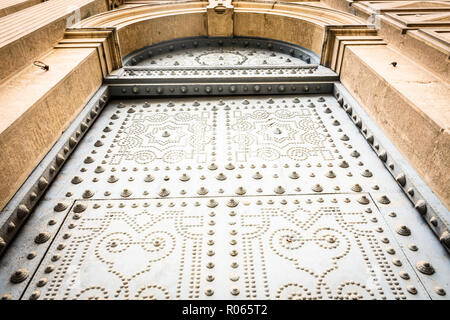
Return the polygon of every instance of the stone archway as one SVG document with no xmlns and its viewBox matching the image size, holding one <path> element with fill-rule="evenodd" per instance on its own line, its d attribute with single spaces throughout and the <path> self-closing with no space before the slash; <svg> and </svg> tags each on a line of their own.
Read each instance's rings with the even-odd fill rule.
<svg viewBox="0 0 450 320">
<path fill-rule="evenodd" d="M 49 166 L 25 198 L 48 187 L 45 199 L 35 202 L 36 208 L 14 244 L 31 252 L 10 248 L 3 257 L 0 287 L 5 297 L 28 299 L 270 299 L 424 299 L 441 294 L 434 290 L 437 281 L 446 281 L 438 274 L 432 280 L 425 276 L 447 266 L 445 261 L 434 260 L 432 264 L 415 259 L 414 249 L 405 249 L 411 239 L 429 238 L 416 211 L 440 218 L 427 204 L 420 203 L 414 208 L 406 193 L 400 191 L 398 185 L 414 190 L 421 197 L 421 190 L 384 137 L 342 86 L 334 72 L 317 64 L 318 57 L 305 49 L 270 39 L 222 38 L 191 38 L 158 44 L 138 50 L 124 60 L 125 66 L 106 77 L 104 86 L 80 114 L 62 139 L 56 156 L 49 155 Z M 435 240 L 419 242 L 420 249 L 435 255 L 443 249 Z M 16 223 L 25 218 L 27 208 L 22 204 L 12 217 Z"/>
<path fill-rule="evenodd" d="M 233 36 L 265 38 L 287 42 L 315 52 L 319 56 L 333 49 L 328 42 L 330 26 L 341 35 L 374 35 L 373 30 L 361 19 L 341 11 L 311 4 L 275 4 L 240 1 L 228 6 L 230 14 L 225 15 L 215 12 L 213 7 L 209 7 L 207 2 L 196 2 L 180 4 L 172 4 L 168 6 L 152 5 L 145 5 L 137 7 L 126 8 L 97 15 L 82 21 L 79 25 L 80 29 L 103 28 L 114 28 L 117 32 L 117 36 L 121 49 L 121 54 L 125 56 L 138 49 L 157 43 L 181 38 L 203 36 Z M 222 29 L 213 28 L 212 25 L 220 25 Z"/>
<path fill-rule="evenodd" d="M 8 131 L 9 137 L 14 137 L 14 144 L 6 145 L 5 149 L 9 156 L 1 164 L 10 170 L 7 179 L 15 179 L 12 183 L 4 183 L 8 190 L 2 190 L 2 203 L 5 203 L 29 173 L 38 159 L 58 137 L 58 142 L 6 209 L 0 232 L 0 249 L 7 247 L 19 228 L 30 215 L 30 224 L 24 224 L 34 232 L 38 228 L 44 228 L 35 237 L 29 233 L 19 235 L 23 238 L 16 243 L 35 246 L 36 252 L 30 252 L 29 261 L 18 251 L 9 251 L 12 264 L 8 264 L 0 281 L 9 283 L 4 287 L 7 295 L 10 291 L 14 297 L 39 298 L 43 292 L 46 298 L 52 298 L 52 290 L 58 291 L 55 280 L 48 291 L 35 289 L 41 279 L 30 278 L 30 269 L 42 274 L 51 273 L 57 267 L 52 262 L 58 261 L 57 254 L 44 256 L 43 252 L 50 247 L 51 252 L 65 249 L 64 240 L 73 241 L 71 231 L 76 225 L 54 221 L 53 214 L 60 213 L 75 220 L 82 219 L 82 211 L 90 224 L 90 214 L 95 214 L 97 208 L 103 217 L 101 220 L 111 223 L 108 208 L 126 208 L 140 216 L 140 209 L 148 207 L 145 200 L 133 199 L 137 192 L 142 192 L 142 197 L 160 201 L 154 212 L 166 207 L 176 223 L 166 227 L 173 227 L 182 237 L 197 241 L 200 236 L 194 229 L 199 226 L 190 220 L 181 230 L 176 220 L 185 214 L 173 213 L 172 209 L 189 205 L 202 208 L 199 217 L 187 217 L 193 220 L 209 220 L 226 230 L 225 224 L 238 223 L 245 228 L 264 227 L 274 224 L 270 221 L 261 219 L 260 224 L 246 222 L 264 216 L 245 213 L 246 202 L 255 213 L 261 204 L 273 206 L 279 199 L 276 210 L 292 204 L 288 220 L 296 226 L 300 223 L 297 218 L 299 211 L 301 215 L 332 216 L 344 207 L 346 212 L 357 212 L 363 221 L 341 221 L 345 225 L 377 226 L 374 233 L 373 230 L 362 230 L 368 235 L 368 245 L 359 245 L 357 240 L 348 240 L 350 237 L 341 230 L 334 235 L 332 231 L 321 235 L 322 230 L 306 239 L 286 225 L 279 230 L 272 230 L 272 238 L 259 238 L 256 247 L 265 247 L 257 255 L 264 258 L 268 251 L 293 263 L 295 268 L 304 271 L 312 266 L 303 264 L 288 254 L 299 248 L 292 248 L 294 242 L 316 242 L 322 249 L 336 249 L 335 245 L 351 242 L 360 252 L 375 249 L 383 257 L 381 266 L 389 274 L 380 277 L 376 269 L 370 269 L 370 281 L 351 280 L 329 291 L 325 282 L 316 284 L 315 298 L 368 298 L 377 297 L 404 298 L 433 295 L 436 299 L 446 291 L 434 288 L 441 275 L 425 277 L 422 274 L 433 275 L 437 269 L 447 270 L 446 261 L 434 260 L 432 266 L 414 256 L 416 246 L 410 243 L 417 233 L 428 240 L 420 243 L 421 252 L 426 252 L 428 258 L 435 258 L 442 250 L 449 249 L 448 223 L 445 220 L 445 207 L 433 196 L 352 97 L 337 81 L 339 74 L 343 83 L 356 90 L 355 98 L 373 104 L 370 95 L 365 94 L 373 88 L 373 82 L 362 85 L 361 77 L 372 77 L 381 83 L 386 75 L 384 66 L 378 70 L 363 69 L 364 62 L 372 57 L 368 51 L 375 48 L 380 56 L 391 58 L 396 53 L 387 47 L 375 30 L 364 24 L 360 19 L 348 14 L 313 4 L 272 4 L 242 1 L 219 10 L 205 2 L 185 2 L 165 6 L 147 5 L 133 8 L 125 8 L 91 17 L 65 33 L 65 38 L 48 55 L 50 61 L 57 62 L 65 55 L 72 58 L 61 64 L 57 74 L 49 73 L 54 84 L 61 85 L 45 96 L 46 100 L 40 100 L 37 93 L 33 97 L 36 101 L 20 120 L 28 131 L 22 129 L 17 124 Z M 260 122 L 256 137 L 254 132 L 244 133 L 247 124 L 233 128 L 239 132 L 229 144 L 238 144 L 237 153 L 220 157 L 214 155 L 214 162 L 230 159 L 231 165 L 212 163 L 207 166 L 196 162 L 205 152 L 199 151 L 209 137 L 201 119 L 196 127 L 205 131 L 193 138 L 194 150 L 157 154 L 149 149 L 134 150 L 133 155 L 110 155 L 117 161 L 135 161 L 136 165 L 131 171 L 141 173 L 149 162 L 164 161 L 169 171 L 177 173 L 177 162 L 195 160 L 196 170 L 204 170 L 205 179 L 198 175 L 198 187 L 181 194 L 180 198 L 186 198 L 185 202 L 178 199 L 171 201 L 174 191 L 167 188 L 144 190 L 137 183 L 154 183 L 155 176 L 125 176 L 129 168 L 121 169 L 121 177 L 111 174 L 108 181 L 95 176 L 104 173 L 103 165 L 107 165 L 109 154 L 98 166 L 93 152 L 91 156 L 78 150 L 97 151 L 86 146 L 83 135 L 88 134 L 91 138 L 102 137 L 94 148 L 105 146 L 101 139 L 108 139 L 115 133 L 117 141 L 111 141 L 109 153 L 115 153 L 116 143 L 122 144 L 119 147 L 132 149 L 139 146 L 141 130 L 152 142 L 163 146 L 170 137 L 180 139 L 184 127 L 175 122 L 194 116 L 195 108 L 201 106 L 203 111 L 215 114 L 226 123 L 226 112 L 248 110 L 250 113 L 237 117 L 241 121 L 257 118 L 263 113 L 251 114 L 250 110 L 260 108 L 276 120 L 275 127 Z M 140 66 L 147 58 L 141 59 L 140 54 L 149 54 L 148 47 L 169 50 L 187 36 L 214 39 L 217 35 L 227 39 L 232 35 L 236 40 L 246 37 L 269 38 L 284 50 L 278 58 L 290 59 L 282 55 L 289 54 L 291 48 L 297 59 L 301 56 L 305 66 L 270 66 L 267 69 L 259 65 L 255 70 L 247 68 L 228 70 L 213 65 L 210 69 L 176 70 L 163 68 L 155 70 Z M 371 169 L 352 172 L 344 177 L 346 191 L 340 194 L 341 186 L 333 190 L 320 183 L 315 183 L 314 178 L 335 179 L 335 170 L 323 171 L 325 163 L 315 167 L 304 164 L 306 186 L 293 188 L 292 181 L 297 181 L 298 172 L 290 172 L 291 175 L 269 172 L 268 177 L 283 176 L 284 184 L 259 192 L 236 182 L 237 189 L 223 189 L 226 196 L 219 189 L 213 192 L 209 186 L 200 185 L 209 175 L 212 181 L 227 181 L 225 170 L 256 170 L 249 161 L 256 159 L 268 162 L 283 158 L 290 162 L 276 169 L 284 172 L 309 158 L 321 157 L 331 161 L 332 151 L 321 149 L 321 143 L 333 145 L 336 140 L 346 152 L 355 147 L 346 140 L 362 142 L 366 151 L 363 156 L 357 150 L 349 157 L 364 157 L 372 150 L 376 152 L 367 158 L 377 162 L 377 175 L 384 176 L 386 185 L 382 188 L 378 184 L 361 186 L 352 177 L 361 176 L 370 180 L 374 176 Z M 247 269 L 242 278 L 251 279 L 257 275 L 262 281 L 262 289 L 244 290 L 234 285 L 229 292 L 220 292 L 221 297 L 238 296 L 245 293 L 247 297 L 262 297 L 289 298 L 289 297 L 305 298 L 311 296 L 312 290 L 304 285 L 283 279 L 268 279 L 267 273 L 253 272 L 248 260 L 253 259 L 255 245 L 251 240 L 244 245 L 243 251 L 232 251 L 231 257 L 243 255 L 243 264 Z M 121 128 L 110 129 L 119 122 L 115 120 L 127 120 L 128 117 L 145 114 L 151 105 L 145 103 L 144 98 L 160 99 L 155 105 L 162 114 L 174 107 L 183 113 L 160 133 L 157 129 L 154 135 L 138 124 L 129 129 L 124 122 Z M 71 185 L 75 191 L 66 192 L 69 196 L 59 194 L 48 202 L 38 202 L 45 192 L 58 193 L 50 184 L 74 151 L 75 159 L 83 158 L 83 166 L 91 164 L 97 165 L 95 168 L 84 168 L 80 175 L 71 176 Z M 342 129 L 341 125 L 353 128 L 351 134 L 327 136 L 324 142 L 308 120 L 292 131 L 285 118 L 290 116 L 289 108 L 302 115 L 302 110 L 307 110 L 317 117 L 319 127 L 324 126 L 327 131 Z M 150 234 L 148 238 L 137 241 L 152 252 L 163 243 L 162 260 L 173 253 L 173 237 L 167 233 Z M 172 297 L 166 287 L 157 284 L 148 285 L 133 293 L 135 297 Z M 107 291 L 94 285 L 77 291 L 66 290 L 66 296 L 114 298 Z M 127 235 L 115 234 L 116 238 L 97 242 L 98 246 L 105 245 L 110 254 L 119 245 L 118 251 L 138 242 L 127 239 Z M 402 87 L 386 87 L 392 101 L 395 101 L 398 110 L 412 111 L 411 103 L 402 96 Z M 240 214 L 230 215 L 230 220 L 216 221 L 206 210 L 222 206 L 226 210 L 244 207 Z M 27 143 L 26 134 L 43 122 L 48 123 L 49 130 L 43 133 L 38 147 Z M 207 286 L 176 293 L 175 297 L 197 298 L 204 294 L 209 297 L 218 292 Z M 44 220 L 48 218 L 48 226 L 61 226 L 67 232 L 53 233 L 47 230 L 47 222 L 38 221 L 32 210 L 46 210 Z M 401 267 L 400 277 L 410 279 L 416 284 L 412 286 L 393 286 L 388 278 L 396 277 L 395 269 Z M 86 178 L 79 176 L 86 172 L 94 171 L 92 182 L 102 186 L 96 191 L 84 187 Z M 389 113 L 382 119 L 387 129 L 396 128 L 399 118 Z M 118 181 L 128 181 L 134 188 L 101 189 Z M 430 226 L 444 246 L 441 246 L 431 233 L 423 233 L 422 216 Z M 122 130 L 129 130 L 137 136 L 119 141 Z M 427 127 L 424 119 L 420 133 L 434 134 L 437 129 Z M 170 174 L 158 176 L 158 183 L 163 184 L 174 179 Z M 217 232 L 204 224 L 203 240 Z M 62 95 L 73 95 L 74 102 L 60 104 Z M 311 145 L 285 148 L 289 140 Z M 200 255 L 196 255 L 193 264 L 200 269 L 203 261 Z M 58 134 L 76 117 L 69 130 L 61 138 Z M 220 60 L 220 50 L 209 57 L 208 62 Z M 80 112 L 83 101 L 96 92 L 89 104 Z M 255 174 L 244 182 L 255 181 L 268 173 Z M 105 123 L 101 131 L 87 128 L 93 124 Z M 48 266 L 35 264 L 37 255 L 44 258 Z M 265 148 L 256 148 L 262 138 L 270 142 Z M 365 166 L 367 161 L 355 161 L 353 169 Z M 303 208 L 295 209 L 301 203 L 314 209 L 314 214 Z M 253 203 L 254 197 L 260 195 L 268 202 Z M 218 259 L 225 262 L 229 258 L 225 249 Z M 25 268 L 17 268 L 15 261 L 27 261 Z M 111 267 L 112 273 L 122 277 L 126 273 Z M 244 159 L 243 169 L 231 162 Z M 211 172 L 224 169 L 218 180 Z M 411 135 L 394 135 L 395 142 Z M 100 254 L 102 261 L 108 265 L 115 264 Z M 202 283 L 203 279 L 198 280 L 198 275 L 190 275 L 195 283 Z M 270 210 L 266 211 L 277 219 L 284 218 Z M 204 203 L 195 200 L 195 197 L 207 198 L 209 202 Z M 127 109 L 126 114 L 114 114 L 115 106 L 118 111 Z M 24 158 L 18 151 L 30 152 L 30 157 Z M 240 276 L 230 275 L 230 281 L 239 281 Z M 217 264 L 211 260 L 207 261 L 210 270 Z M 62 242 L 49 247 L 52 238 Z M 73 254 L 79 254 L 75 245 L 70 246 Z M 130 218 L 121 214 L 118 220 L 126 221 Z M 246 280 L 243 287 L 252 286 L 251 280 Z M 236 56 L 222 57 L 223 59 L 237 60 Z M 217 278 L 208 274 L 208 283 Z M 442 162 L 445 157 L 437 157 L 433 161 Z M 118 199 L 108 203 L 111 194 Z M 227 143 L 219 139 L 226 138 L 216 134 L 222 145 Z M 127 64 L 135 58 L 137 66 Z M 261 164 L 261 170 L 269 168 L 266 163 Z M 235 261 L 230 261 L 233 266 L 243 265 Z M 274 145 L 286 150 L 274 151 Z M 381 221 L 387 215 L 394 220 Z M 141 270 L 143 274 L 149 271 L 150 266 Z M 36 74 L 37 81 L 46 75 Z M 234 106 L 227 110 L 224 107 L 228 103 Z M 192 179 L 186 171 L 182 177 Z M 268 95 L 267 100 L 260 98 L 262 94 Z M 141 230 L 139 223 L 130 223 Z M 59 264 L 60 271 L 68 266 Z M 96 91 L 102 82 L 105 84 L 100 90 Z M 381 103 L 376 105 L 377 108 L 386 107 Z M 272 112 L 275 104 L 279 112 Z M 242 100 L 239 96 L 252 95 Z M 232 220 L 243 215 L 243 220 Z M 304 48 L 289 47 L 298 44 Z M 281 75 L 277 78 L 272 75 L 276 72 Z M 113 97 L 123 103 L 109 100 Z M 137 270 L 133 277 L 142 274 Z M 165 42 L 177 40 L 166 46 Z M 182 169 L 192 168 L 192 163 Z M 242 109 L 237 109 L 236 104 L 242 105 Z M 322 227 L 331 228 L 326 222 Z M 129 99 L 137 99 L 135 105 Z M 228 248 L 220 242 L 220 248 Z M 333 208 L 343 205 L 335 212 Z M 329 104 L 321 109 L 320 104 Z M 78 231 L 76 237 L 83 238 Z M 382 234 L 381 239 L 373 235 Z M 220 73 L 229 72 L 226 77 Z M 433 157 L 432 151 L 426 157 Z M 432 174 L 439 176 L 439 170 Z M 249 234 L 259 234 L 253 230 Z M 24 287 L 31 283 L 25 292 Z M 82 145 L 76 150 L 77 143 Z M 222 102 L 217 96 L 223 96 Z M 217 105 L 215 111 L 211 105 Z"/>
</svg>

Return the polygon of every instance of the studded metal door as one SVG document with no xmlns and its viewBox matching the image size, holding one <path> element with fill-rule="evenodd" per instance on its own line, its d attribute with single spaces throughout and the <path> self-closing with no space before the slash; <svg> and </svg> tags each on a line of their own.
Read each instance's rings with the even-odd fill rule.
<svg viewBox="0 0 450 320">
<path fill-rule="evenodd" d="M 14 220 L 5 220 L 5 234 L 14 229 L 9 227 L 29 214 L 28 220 L 0 259 L 0 294 L 3 298 L 28 299 L 446 299 L 449 285 L 450 264 L 448 254 L 425 221 L 430 222 L 435 232 L 444 234 L 447 222 L 430 215 L 432 207 L 426 213 L 413 180 L 397 173 L 392 154 L 388 157 L 374 131 L 361 122 L 364 117 L 355 114 L 357 108 L 335 91 L 337 77 L 331 70 L 312 64 L 318 57 L 292 46 L 245 39 L 201 39 L 162 44 L 147 48 L 124 60 L 126 67 L 108 77 L 112 99 L 106 104 L 103 98 L 90 109 L 86 108 L 67 143 L 61 141 L 61 150 L 24 198 L 34 201 L 39 193 L 48 190 L 30 215 L 27 202 L 10 211 Z M 46 190 L 51 175 L 57 176 Z M 167 94 L 173 97 L 154 97 Z"/>
<path fill-rule="evenodd" d="M 423 299 L 439 295 L 447 285 L 434 275 L 448 272 L 448 261 L 420 261 L 424 250 L 439 252 L 439 244 L 424 236 L 426 227 L 411 219 L 414 210 L 389 174 L 333 96 L 304 95 L 300 96 L 200 98 L 111 101 L 82 141 L 51 187 L 31 218 L 30 225 L 39 225 L 39 230 L 25 229 L 3 259 L 1 278 L 4 293 L 37 299 L 234 299 Z M 13 272 L 20 263 L 28 266 Z M 426 240 L 424 247 L 417 243 Z"/>
</svg>

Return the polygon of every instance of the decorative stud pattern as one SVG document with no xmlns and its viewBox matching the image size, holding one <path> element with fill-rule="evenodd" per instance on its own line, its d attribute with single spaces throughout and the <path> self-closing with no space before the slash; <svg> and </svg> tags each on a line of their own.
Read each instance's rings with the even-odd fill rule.
<svg viewBox="0 0 450 320">
<path fill-rule="evenodd" d="M 401 251 L 391 240 L 392 247 L 386 247 L 373 229 L 377 225 L 388 230 L 381 218 L 371 223 L 368 218 L 381 216 L 375 205 L 362 205 L 357 202 L 357 195 L 336 195 L 283 196 L 280 203 L 279 196 L 264 196 L 259 198 L 264 205 L 259 204 L 254 197 L 241 197 L 239 203 L 233 198 L 209 199 L 217 202 L 213 210 L 205 199 L 198 201 L 194 198 L 139 200 L 105 200 L 76 203 L 32 280 L 24 296 L 39 299 L 65 299 L 192 298 L 229 298 L 233 296 L 245 298 L 380 299 L 406 299 L 410 293 L 423 298 L 425 293 L 417 284 L 415 290 L 409 289 L 410 283 L 417 283 L 417 278 L 409 276 L 409 282 L 395 284 L 407 277 L 402 274 L 397 278 L 395 268 L 402 266 L 415 275 Z M 73 227 L 72 221 L 78 214 L 73 210 L 81 204 L 87 206 Z M 24 281 L 29 275 L 19 269 L 14 281 Z M 352 272 L 365 267 L 370 275 Z M 312 251 L 321 256 L 320 261 L 309 255 Z M 173 285 L 173 274 L 179 274 L 177 285 Z M 386 238 L 392 238 L 393 234 L 382 232 Z M 307 293 L 298 293 L 299 288 L 305 289 Z M 293 280 L 302 282 L 302 287 Z"/>
<path fill-rule="evenodd" d="M 398 216 L 387 214 L 396 210 L 398 194 L 391 192 L 398 184 L 383 167 L 355 126 L 349 126 L 346 112 L 338 108 L 338 102 L 326 95 L 264 97 L 247 97 L 216 99 L 164 99 L 144 101 L 112 101 L 90 131 L 63 168 L 63 173 L 47 191 L 50 219 L 32 236 L 46 241 L 28 241 L 33 247 L 23 257 L 29 256 L 30 274 L 20 282 L 8 281 L 8 286 L 28 286 L 23 298 L 44 299 L 150 299 L 199 298 L 362 299 L 393 299 L 426 298 L 428 294 L 417 277 L 430 277 L 425 265 L 411 267 L 403 251 L 415 252 L 397 245 L 398 238 L 416 242 L 417 226 L 397 221 Z M 446 292 L 446 283 L 435 283 L 430 291 L 436 296 L 442 296 L 441 291 L 433 289 L 438 285 Z M 23 218 L 31 213 L 25 204 L 20 211 Z M 319 251 L 322 263 L 312 259 Z M 436 266 L 435 274 L 443 270 Z M 364 274 L 353 270 L 368 270 Z"/>
<path fill-rule="evenodd" d="M 217 38 L 201 38 L 185 40 L 172 41 L 169 43 L 158 44 L 142 50 L 125 58 L 125 65 L 161 67 L 162 66 L 175 67 L 172 71 L 182 74 L 190 67 L 197 66 L 253 66 L 259 68 L 269 65 L 276 66 L 305 66 L 312 62 L 317 62 L 317 58 L 298 48 L 279 41 L 270 41 L 262 39 L 258 39 L 237 37 L 231 39 Z"/>
</svg>

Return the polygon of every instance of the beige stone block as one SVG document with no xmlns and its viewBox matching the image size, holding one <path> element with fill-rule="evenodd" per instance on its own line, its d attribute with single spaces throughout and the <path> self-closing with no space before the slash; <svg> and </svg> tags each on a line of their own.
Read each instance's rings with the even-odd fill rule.
<svg viewBox="0 0 450 320">
<path fill-rule="evenodd" d="M 11 14 L 24 9 L 40 3 L 44 1 L 42 0 L 3 0 L 1 1 L 0 2 L 0 18 L 7 15 Z"/>
<path fill-rule="evenodd" d="M 55 49 L 41 59 L 48 61 L 51 70 L 46 71 L 33 67 L 29 67 L 0 86 L 0 94 L 2 101 L 0 108 L 0 151 L 0 208 L 3 208 L 39 162 L 52 146 L 87 102 L 88 98 L 98 89 L 102 81 L 102 74 L 96 49 Z"/>
<path fill-rule="evenodd" d="M 394 46 L 404 54 L 429 70 L 438 76 L 444 81 L 449 82 L 450 68 L 450 28 L 438 28 L 440 29 L 427 28 L 407 31 L 404 35 L 399 28 L 384 21 L 381 21 L 381 28 L 379 33 L 390 45 Z"/>
<path fill-rule="evenodd" d="M 75 21 L 77 14 L 74 9 L 79 8 L 79 18 L 82 19 L 94 14 L 105 11 L 107 7 L 105 0 L 74 0 L 69 3 L 64 0 L 50 0 L 7 16 L 0 18 L 0 59 L 2 62 L 2 68 L 0 68 L 0 82 L 32 63 L 35 59 L 48 51 L 62 38 L 68 22 Z"/>
<path fill-rule="evenodd" d="M 234 35 L 239 36 L 260 37 L 289 42 L 310 50 L 320 55 L 322 47 L 322 42 L 325 28 L 308 20 L 301 20 L 297 18 L 271 14 L 267 13 L 239 12 L 235 11 L 234 24 Z"/>
<path fill-rule="evenodd" d="M 358 43 L 365 44 L 386 44 L 381 38 L 377 36 L 377 31 L 373 29 L 370 29 L 358 26 L 340 26 L 338 27 L 327 28 L 324 38 L 321 55 L 321 64 L 332 69 L 338 73 L 340 72 L 340 68 L 343 53 L 347 44 L 354 44 Z"/>
<path fill-rule="evenodd" d="M 347 46 L 343 60 L 341 72 L 341 81 L 361 104 L 415 169 L 447 207 L 450 207 L 449 169 L 450 149 L 448 143 L 448 130 L 450 123 L 450 89 L 438 78 L 404 56 L 386 46 Z M 395 68 L 390 62 L 398 62 Z"/>
<path fill-rule="evenodd" d="M 120 42 L 120 46 L 122 57 L 132 52 L 155 43 L 166 41 L 179 38 L 199 36 L 207 36 L 207 24 L 206 11 L 199 13 L 189 13 L 177 15 L 172 15 L 145 20 L 124 26 L 118 30 L 118 34 Z"/>
</svg>

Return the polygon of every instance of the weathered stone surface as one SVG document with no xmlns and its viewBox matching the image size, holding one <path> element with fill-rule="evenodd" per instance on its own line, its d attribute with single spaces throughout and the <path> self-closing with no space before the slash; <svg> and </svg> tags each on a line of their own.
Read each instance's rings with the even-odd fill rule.
<svg viewBox="0 0 450 320">
<path fill-rule="evenodd" d="M 77 19 L 82 19 L 106 10 L 106 0 L 74 0 L 69 3 L 65 0 L 50 0 L 1 18 L 0 19 L 0 59 L 2 62 L 2 67 L 0 70 L 0 82 L 4 80 L 15 72 L 25 67 L 52 48 L 58 40 L 62 38 L 66 27 L 78 23 Z M 34 17 L 43 17 L 41 19 Z"/>
<path fill-rule="evenodd" d="M 229 37 L 233 35 L 233 7 L 230 0 L 223 1 L 211 0 L 207 8 L 207 16 L 208 36 L 218 36 Z"/>
<path fill-rule="evenodd" d="M 24 9 L 31 6 L 38 4 L 42 2 L 42 0 L 4 0 L 0 2 L 0 18 L 7 15 L 11 14 Z"/>
<path fill-rule="evenodd" d="M 32 66 L 24 70 L 0 86 L 0 95 L 3 100 L 0 110 L 0 151 L 0 207 L 3 207 L 24 181 L 41 159 L 51 147 L 85 104 L 90 96 L 98 89 L 102 80 L 102 75 L 96 50 L 87 48 L 70 50 L 62 49 L 55 50 L 44 57 L 51 68 L 47 72 Z"/>
<path fill-rule="evenodd" d="M 450 161 L 449 135 L 450 113 L 449 107 L 450 91 L 442 81 L 405 57 L 385 46 L 349 46 L 344 57 L 341 73 L 341 79 L 343 83 L 361 103 L 366 107 L 368 112 L 396 145 L 434 191 L 449 208 L 450 204 L 450 191 L 448 187 L 450 183 Z M 390 63 L 394 61 L 398 63 L 395 67 Z"/>
</svg>

